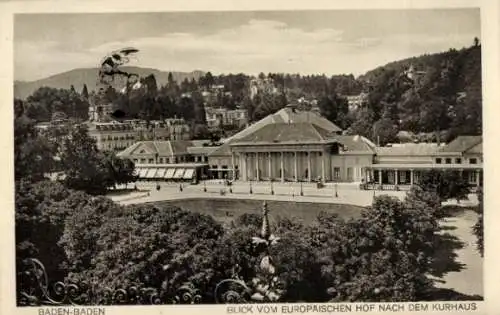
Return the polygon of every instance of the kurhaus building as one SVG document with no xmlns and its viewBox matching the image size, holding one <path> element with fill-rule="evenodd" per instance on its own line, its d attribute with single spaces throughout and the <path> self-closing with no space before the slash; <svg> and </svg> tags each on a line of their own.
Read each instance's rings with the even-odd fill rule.
<svg viewBox="0 0 500 315">
<path fill-rule="evenodd" d="M 190 162 L 194 167 L 203 169 L 202 175 L 210 178 L 239 180 L 246 181 L 360 182 L 368 189 L 405 189 L 418 182 L 422 171 L 433 169 L 452 169 L 461 172 L 473 186 L 481 185 L 482 177 L 482 136 L 460 136 L 448 144 L 442 145 L 422 143 L 399 144 L 388 147 L 379 147 L 364 137 L 357 135 L 344 135 L 339 127 L 315 112 L 298 110 L 292 106 L 288 106 L 262 119 L 229 138 L 221 146 L 211 147 L 193 142 L 183 142 L 183 150 L 173 150 L 182 154 L 182 159 L 175 159 L 175 154 L 164 155 L 159 148 L 163 146 L 160 142 L 136 144 L 123 152 L 120 156 L 132 159 L 136 162 L 138 168 L 144 168 L 146 164 L 171 164 L 156 167 L 170 168 L 174 163 L 183 163 L 183 168 L 188 168 Z M 177 147 L 174 141 L 164 146 Z"/>
<path fill-rule="evenodd" d="M 245 181 L 253 180 L 294 181 L 360 181 L 364 176 L 364 169 L 373 162 L 375 145 L 364 137 L 342 135 L 342 130 L 336 125 L 314 112 L 297 110 L 291 105 L 275 113 L 264 118 L 228 139 L 219 147 L 209 154 L 210 169 L 217 177 L 236 178 Z"/>
</svg>

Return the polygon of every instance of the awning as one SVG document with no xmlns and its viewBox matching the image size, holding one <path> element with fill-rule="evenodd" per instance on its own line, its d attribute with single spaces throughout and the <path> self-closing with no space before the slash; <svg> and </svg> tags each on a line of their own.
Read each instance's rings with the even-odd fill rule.
<svg viewBox="0 0 500 315">
<path fill-rule="evenodd" d="M 175 171 L 175 169 L 174 168 L 171 168 L 167 169 L 167 170 L 164 177 L 166 179 L 172 179 L 174 175 Z"/>
<path fill-rule="evenodd" d="M 167 170 L 166 168 L 158 168 L 158 170 L 156 174 L 155 173 L 155 178 L 164 178 L 165 174 Z"/>
<path fill-rule="evenodd" d="M 157 170 L 157 168 L 149 168 L 145 176 L 145 178 L 154 178 L 154 176 Z"/>
<path fill-rule="evenodd" d="M 178 170 L 177 168 L 173 177 L 175 179 L 179 179 L 183 178 L 183 173 L 184 175 L 185 169 L 183 168 L 179 168 Z"/>
<path fill-rule="evenodd" d="M 183 178 L 186 179 L 192 179 L 194 174 L 194 169 L 187 169 L 184 174 Z"/>
<path fill-rule="evenodd" d="M 145 178 L 146 174 L 148 170 L 147 168 L 140 168 L 138 174 L 139 178 Z"/>
</svg>

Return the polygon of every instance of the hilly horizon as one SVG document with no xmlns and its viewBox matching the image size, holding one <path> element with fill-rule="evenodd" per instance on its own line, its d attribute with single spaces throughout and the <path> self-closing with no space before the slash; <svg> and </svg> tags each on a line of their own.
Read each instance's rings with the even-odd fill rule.
<svg viewBox="0 0 500 315">
<path fill-rule="evenodd" d="M 40 87 L 48 87 L 60 89 L 68 89 L 73 85 L 76 91 L 80 92 L 83 88 L 83 85 L 86 84 L 89 91 L 96 90 L 98 79 L 98 68 L 78 68 L 50 76 L 45 78 L 32 81 L 28 81 L 14 80 L 14 97 L 18 99 L 25 99 Z M 198 79 L 206 73 L 204 71 L 196 70 L 190 72 L 170 71 L 164 71 L 152 68 L 140 67 L 123 67 L 122 70 L 138 74 L 141 78 L 151 74 L 154 75 L 159 86 L 167 84 L 168 78 L 168 74 L 172 73 L 173 79 L 179 83 L 186 79 Z M 123 87 L 124 81 L 117 79 L 113 85 L 117 88 Z"/>
</svg>

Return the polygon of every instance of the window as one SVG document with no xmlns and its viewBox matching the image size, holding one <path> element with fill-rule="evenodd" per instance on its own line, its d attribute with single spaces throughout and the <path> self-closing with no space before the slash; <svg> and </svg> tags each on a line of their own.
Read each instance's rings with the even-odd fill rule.
<svg viewBox="0 0 500 315">
<path fill-rule="evenodd" d="M 168 165 L 169 161 L 170 163 L 169 158 L 165 158 L 165 161 Z"/>
<path fill-rule="evenodd" d="M 134 163 L 138 163 L 138 159 L 133 159 Z"/>
<path fill-rule="evenodd" d="M 461 164 L 462 162 L 461 158 L 456 158 L 455 161 L 456 164 Z"/>
<path fill-rule="evenodd" d="M 475 184 L 476 182 L 477 184 L 477 173 L 475 171 L 471 171 L 470 173 L 469 171 L 469 183 Z"/>
<path fill-rule="evenodd" d="M 446 164 L 451 164 L 451 158 L 446 158 L 445 161 Z"/>
<path fill-rule="evenodd" d="M 477 159 L 475 158 L 470 158 L 469 161 L 470 164 L 477 164 Z"/>
<path fill-rule="evenodd" d="M 208 156 L 205 156 L 204 158 L 205 162 L 208 162 Z"/>
<path fill-rule="evenodd" d="M 142 158 L 140 160 L 142 164 L 146 163 L 146 159 Z"/>
<path fill-rule="evenodd" d="M 436 164 L 441 164 L 442 163 L 442 159 L 440 158 L 436 158 Z"/>
<path fill-rule="evenodd" d="M 334 180 L 339 180 L 340 178 L 340 167 L 334 167 Z"/>
<path fill-rule="evenodd" d="M 212 169 L 217 169 L 217 165 L 212 165 Z"/>
<path fill-rule="evenodd" d="M 159 158 L 159 163 L 162 164 L 163 164 L 163 158 Z"/>
<path fill-rule="evenodd" d="M 149 164 L 153 164 L 154 163 L 154 159 L 150 158 L 148 161 Z"/>
</svg>

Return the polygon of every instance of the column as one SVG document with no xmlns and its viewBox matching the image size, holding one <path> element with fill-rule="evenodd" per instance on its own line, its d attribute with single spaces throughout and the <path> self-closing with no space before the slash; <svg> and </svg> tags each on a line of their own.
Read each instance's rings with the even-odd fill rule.
<svg viewBox="0 0 500 315">
<path fill-rule="evenodd" d="M 308 181 L 311 182 L 311 172 L 312 174 L 311 167 L 311 152 L 306 153 L 308 154 Z"/>
<path fill-rule="evenodd" d="M 480 170 L 476 170 L 476 187 L 479 188 L 480 184 L 480 174 L 481 176 Z"/>
<path fill-rule="evenodd" d="M 243 164 L 242 171 L 241 169 L 243 176 L 243 181 L 248 181 L 248 177 L 247 162 L 247 153 L 242 153 L 242 159 L 241 159 L 243 163 L 241 164 Z"/>
<path fill-rule="evenodd" d="M 281 182 L 284 182 L 284 159 L 283 152 L 280 152 L 281 154 L 280 167 L 281 165 Z"/>
<path fill-rule="evenodd" d="M 379 174 L 379 184 L 382 185 L 382 170 L 378 170 Z"/>
<path fill-rule="evenodd" d="M 259 153 L 257 152 L 255 153 L 256 159 L 256 163 L 255 161 L 256 169 L 256 180 L 259 181 L 260 181 L 259 163 Z"/>
<path fill-rule="evenodd" d="M 394 178 L 395 185 L 399 185 L 399 176 L 398 171 L 399 170 L 395 169 Z"/>
<path fill-rule="evenodd" d="M 296 183 L 298 180 L 298 176 L 297 172 L 298 174 L 297 158 L 297 153 L 295 150 L 294 155 L 294 176 Z"/>
<path fill-rule="evenodd" d="M 322 156 L 322 181 L 325 182 L 326 182 L 325 173 L 325 154 L 323 151 Z"/>
<path fill-rule="evenodd" d="M 269 158 L 268 163 L 268 171 L 269 181 L 273 180 L 272 179 L 272 165 L 271 160 L 272 154 L 270 151 L 268 154 Z"/>
<path fill-rule="evenodd" d="M 410 171 L 410 185 L 413 186 L 414 184 L 414 173 L 412 168 Z"/>
<path fill-rule="evenodd" d="M 232 165 L 232 179 L 234 180 L 236 179 L 235 160 L 234 152 L 231 153 Z"/>
</svg>

